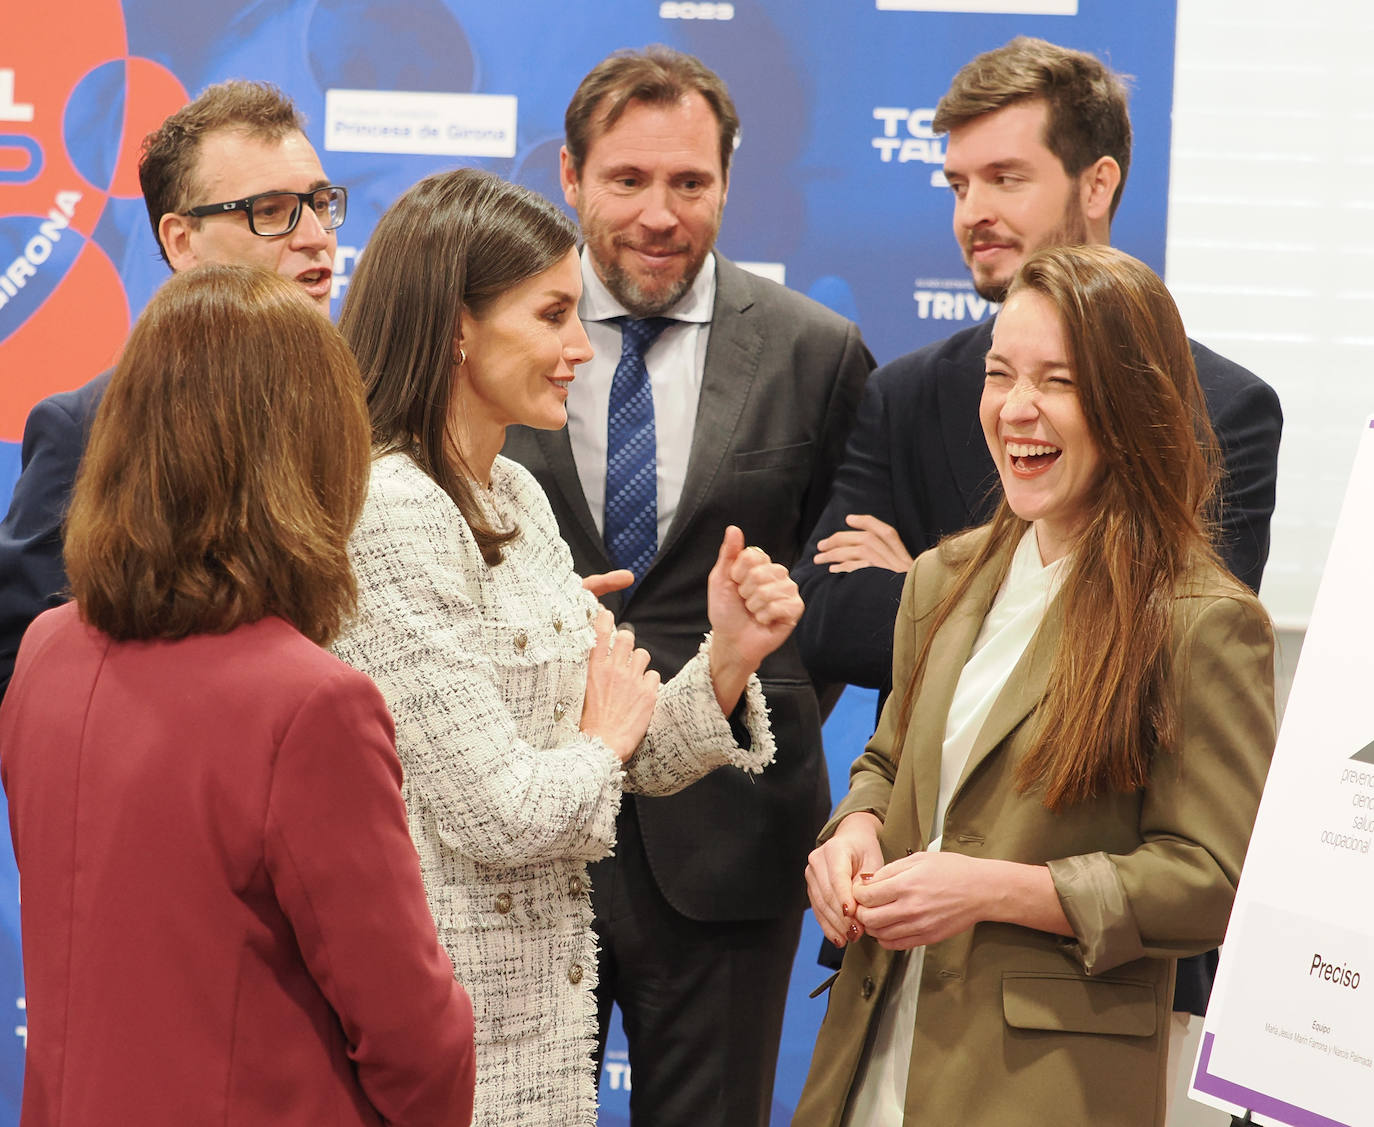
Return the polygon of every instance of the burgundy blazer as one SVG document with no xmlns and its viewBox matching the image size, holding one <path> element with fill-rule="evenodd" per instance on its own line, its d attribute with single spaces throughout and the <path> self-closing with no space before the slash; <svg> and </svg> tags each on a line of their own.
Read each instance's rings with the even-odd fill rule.
<svg viewBox="0 0 1374 1127">
<path fill-rule="evenodd" d="M 26 634 L 0 717 L 0 764 L 20 877 L 28 1042 L 21 1120 L 25 1127 L 108 1125 L 462 1125 L 471 1121 L 474 1077 L 472 1008 L 437 940 L 404 814 L 391 720 L 376 687 L 278 618 L 176 641 L 117 642 L 83 623 L 69 603 L 40 616 Z"/>
</svg>

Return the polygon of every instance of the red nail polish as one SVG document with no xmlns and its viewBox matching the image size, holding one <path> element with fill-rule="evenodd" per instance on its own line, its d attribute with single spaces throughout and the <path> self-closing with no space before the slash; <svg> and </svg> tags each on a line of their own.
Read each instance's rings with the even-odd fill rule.
<svg viewBox="0 0 1374 1127">
<path fill-rule="evenodd" d="M 868 872 L 870 873 L 863 873 L 859 874 L 861 880 L 868 881 L 872 879 L 874 873 Z"/>
<path fill-rule="evenodd" d="M 859 929 L 857 923 L 851 923 L 848 930 L 848 936 L 851 941 L 857 940 L 859 937 Z"/>
<path fill-rule="evenodd" d="M 846 903 L 842 905 L 842 914 L 847 917 L 851 914 L 851 907 Z"/>
<path fill-rule="evenodd" d="M 835 947 L 839 948 L 844 946 L 844 940 L 838 937 L 832 937 L 830 941 Z"/>
</svg>

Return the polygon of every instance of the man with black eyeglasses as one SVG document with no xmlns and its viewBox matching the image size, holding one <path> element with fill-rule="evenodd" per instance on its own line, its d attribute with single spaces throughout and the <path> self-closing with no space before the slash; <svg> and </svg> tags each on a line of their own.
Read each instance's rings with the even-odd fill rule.
<svg viewBox="0 0 1374 1127">
<path fill-rule="evenodd" d="M 329 182 L 304 131 L 304 121 L 289 99 L 269 84 L 230 80 L 210 87 L 144 139 L 139 166 L 140 184 L 160 252 L 172 270 L 181 272 L 206 263 L 257 265 L 296 282 L 324 316 L 328 316 L 337 231 L 346 216 L 347 190 Z M 35 406 L 26 421 L 22 449 L 22 470 L 0 530 L 0 697 L 7 688 L 22 633 L 40 612 L 65 600 L 67 583 L 61 552 L 61 526 L 91 421 L 110 377 L 107 371 L 77 390 L 52 395 Z"/>
</svg>

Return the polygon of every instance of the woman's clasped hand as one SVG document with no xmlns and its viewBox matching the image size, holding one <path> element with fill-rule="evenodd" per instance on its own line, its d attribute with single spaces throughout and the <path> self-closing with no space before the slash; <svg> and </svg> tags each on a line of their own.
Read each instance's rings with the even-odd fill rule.
<svg viewBox="0 0 1374 1127">
<path fill-rule="evenodd" d="M 623 763 L 631 757 L 644 737 L 652 717 L 660 683 L 660 674 L 649 668 L 650 656 L 646 650 L 634 646 L 633 630 L 616 629 L 612 612 L 602 609 L 594 620 L 595 640 L 588 657 L 587 680 L 580 730 L 587 735 L 600 738 Z"/>
<path fill-rule="evenodd" d="M 857 899 L 854 891 L 861 873 L 876 873 L 883 865 L 884 861 L 877 834 L 882 822 L 873 814 L 862 810 L 845 816 L 832 836 L 811 852 L 806 873 L 807 889 L 813 911 L 828 938 L 839 948 L 863 935 L 863 927 L 856 915 Z"/>
<path fill-rule="evenodd" d="M 790 635 L 804 608 L 796 586 L 785 569 L 758 547 L 745 547 L 743 532 L 734 525 L 727 527 L 717 559 L 708 579 L 708 612 L 712 627 L 711 675 L 723 711 L 731 711 L 758 664 Z M 580 729 L 603 740 L 624 763 L 632 756 L 648 729 L 661 680 L 650 664 L 653 655 L 635 646 L 633 630 L 616 627 L 611 611 L 601 610 L 594 621 L 595 641 L 589 654 L 586 692 Z M 583 581 L 589 590 L 616 589 L 599 576 Z"/>
</svg>

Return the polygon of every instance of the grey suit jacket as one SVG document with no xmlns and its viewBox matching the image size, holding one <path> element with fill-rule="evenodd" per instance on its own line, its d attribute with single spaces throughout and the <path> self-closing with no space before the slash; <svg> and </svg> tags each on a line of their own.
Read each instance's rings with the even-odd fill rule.
<svg viewBox="0 0 1374 1127">
<path fill-rule="evenodd" d="M 628 604 L 617 593 L 603 599 L 622 622 L 632 622 L 657 671 L 669 678 L 693 655 L 707 629 L 706 580 L 727 524 L 739 524 L 748 540 L 788 567 L 796 561 L 829 491 L 872 359 L 853 324 L 800 294 L 747 273 L 717 255 L 717 290 L 686 479 L 676 516 Z M 788 640 L 760 669 L 778 749 L 776 762 L 758 779 L 729 768 L 717 771 L 673 797 L 625 796 L 638 816 L 651 869 L 664 896 L 680 913 L 697 920 L 766 919 L 804 905 L 804 862 L 830 806 L 816 697 L 793 640 Z M 503 453 L 527 466 L 544 487 L 580 574 L 603 572 L 612 567 L 583 494 L 566 428 L 544 432 L 511 426 Z"/>
</svg>

